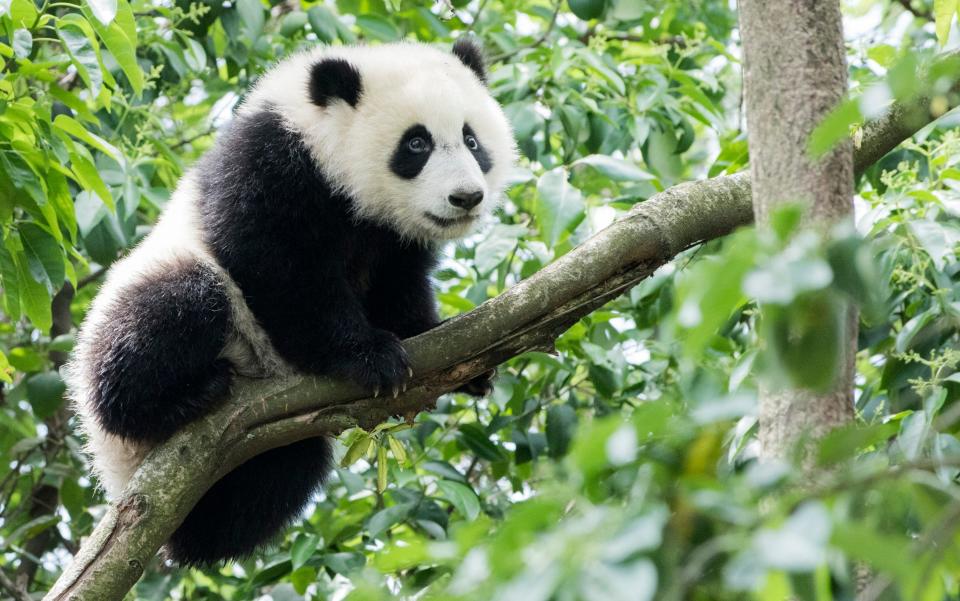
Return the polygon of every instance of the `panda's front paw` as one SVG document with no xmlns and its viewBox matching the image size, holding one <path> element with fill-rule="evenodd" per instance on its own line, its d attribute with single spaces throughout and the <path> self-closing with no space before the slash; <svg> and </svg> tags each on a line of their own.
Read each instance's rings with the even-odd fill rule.
<svg viewBox="0 0 960 601">
<path fill-rule="evenodd" d="M 347 362 L 341 369 L 343 375 L 371 391 L 376 396 L 382 394 L 391 394 L 395 397 L 405 390 L 412 374 L 407 354 L 400 339 L 394 333 L 383 330 L 374 330 L 369 338 L 354 356 L 342 358 Z"/>
<path fill-rule="evenodd" d="M 496 369 L 492 369 L 475 377 L 455 390 L 455 392 L 461 392 L 476 397 L 484 397 L 490 394 L 493 390 L 493 382 L 497 373 Z"/>
</svg>

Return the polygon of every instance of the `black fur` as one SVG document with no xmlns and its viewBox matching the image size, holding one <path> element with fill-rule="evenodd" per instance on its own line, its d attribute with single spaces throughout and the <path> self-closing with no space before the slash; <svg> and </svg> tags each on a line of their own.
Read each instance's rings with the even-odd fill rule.
<svg viewBox="0 0 960 601">
<path fill-rule="evenodd" d="M 432 296 L 400 294 L 384 281 L 403 282 L 403 287 L 427 288 L 435 249 L 404 241 L 392 230 L 352 218 L 349 198 L 333 192 L 299 137 L 284 127 L 278 114 L 266 111 L 237 119 L 212 152 L 207 155 L 200 166 L 201 212 L 205 237 L 217 259 L 243 291 L 246 302 L 282 357 L 303 372 L 343 376 L 371 389 L 389 389 L 405 382 L 409 369 L 397 333 L 427 330 L 437 322 Z M 372 321 L 369 306 L 389 306 Z M 404 328 L 395 328 L 394 322 L 402 322 Z"/>
<path fill-rule="evenodd" d="M 350 198 L 333 191 L 299 137 L 287 129 L 278 115 L 269 110 L 238 118 L 199 165 L 200 209 L 205 238 L 216 258 L 241 289 L 250 308 L 282 357 L 303 372 L 347 377 L 368 388 L 386 390 L 400 386 L 408 377 L 408 363 L 399 339 L 426 331 L 438 323 L 429 274 L 435 263 L 435 249 L 403 240 L 390 229 L 358 221 L 350 215 Z M 300 513 L 329 470 L 331 454 L 327 440 L 318 437 L 260 455 L 227 475 L 204 496 L 169 542 L 168 551 L 172 558 L 185 564 L 204 564 L 247 555 L 269 540 Z"/>
<path fill-rule="evenodd" d="M 484 55 L 481 47 L 472 37 L 462 36 L 453 45 L 452 51 L 464 65 L 471 69 L 485 85 L 487 81 L 487 76 Z"/>
<path fill-rule="evenodd" d="M 228 395 L 231 377 L 229 362 L 218 358 L 225 342 L 229 323 L 229 302 L 221 282 L 210 268 L 194 261 L 157 265 L 158 274 L 130 287 L 108 309 L 108 327 L 99 329 L 91 351 L 90 380 L 95 383 L 91 395 L 97 417 L 106 431 L 129 439 L 156 442 L 164 440 L 186 424 L 207 412 Z"/>
<path fill-rule="evenodd" d="M 362 85 L 360 73 L 356 68 L 344 59 L 334 58 L 327 58 L 319 61 L 312 66 L 309 81 L 309 94 L 312 102 L 324 108 L 339 98 L 345 101 L 354 108 L 359 101 L 362 91 Z"/>
<path fill-rule="evenodd" d="M 469 124 L 464 124 L 463 131 L 464 138 L 469 135 L 474 137 L 476 140 L 478 145 L 475 150 L 471 149 L 471 152 L 479 165 L 483 173 L 488 173 L 493 166 L 492 159 L 485 149 L 481 141 L 475 134 Z"/>
<path fill-rule="evenodd" d="M 390 166 L 393 173 L 404 179 L 412 179 L 419 175 L 429 159 L 434 147 L 434 140 L 428 129 L 420 123 L 407 129 L 401 137 L 391 158 Z M 426 143 L 423 151 L 416 152 L 409 147 L 410 142 L 418 137 Z"/>
<path fill-rule="evenodd" d="M 211 487 L 172 536 L 166 547 L 167 554 L 183 565 L 209 565 L 229 558 L 238 559 L 246 556 L 270 541 L 301 513 L 332 466 L 330 443 L 326 438 L 311 438 L 283 447 L 270 450 L 249 460 L 225 476 Z"/>
</svg>

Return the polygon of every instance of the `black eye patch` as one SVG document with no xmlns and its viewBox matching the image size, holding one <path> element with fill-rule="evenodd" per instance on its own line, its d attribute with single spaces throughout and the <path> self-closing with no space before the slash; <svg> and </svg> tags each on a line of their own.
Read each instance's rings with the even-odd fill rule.
<svg viewBox="0 0 960 601">
<path fill-rule="evenodd" d="M 464 124 L 462 131 L 465 145 L 469 137 L 476 141 L 474 149 L 467 143 L 467 148 L 471 151 L 480 168 L 483 173 L 489 172 L 493 165 L 492 159 L 489 155 L 480 141 L 476 136 L 472 129 L 468 124 Z"/>
<path fill-rule="evenodd" d="M 407 129 L 401 137 L 395 149 L 390 162 L 390 168 L 398 176 L 405 179 L 413 179 L 420 173 L 428 161 L 434 147 L 434 141 L 430 133 L 425 126 L 418 124 Z"/>
</svg>

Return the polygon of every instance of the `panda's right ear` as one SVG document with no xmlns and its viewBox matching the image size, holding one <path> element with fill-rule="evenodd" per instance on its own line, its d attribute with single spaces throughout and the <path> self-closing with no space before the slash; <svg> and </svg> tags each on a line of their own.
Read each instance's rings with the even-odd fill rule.
<svg viewBox="0 0 960 601">
<path fill-rule="evenodd" d="M 339 58 L 324 58 L 312 65 L 310 69 L 309 92 L 311 101 L 320 107 L 326 107 L 338 100 L 342 100 L 355 108 L 362 92 L 362 85 L 359 71 L 346 60 Z"/>
</svg>

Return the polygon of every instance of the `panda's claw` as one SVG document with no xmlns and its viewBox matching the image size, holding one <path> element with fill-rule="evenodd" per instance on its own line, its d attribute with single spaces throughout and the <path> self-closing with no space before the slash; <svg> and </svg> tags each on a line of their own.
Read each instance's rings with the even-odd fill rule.
<svg viewBox="0 0 960 601">
<path fill-rule="evenodd" d="M 393 398 L 396 399 L 399 395 L 400 391 L 398 386 L 394 385 L 392 389 Z"/>
<path fill-rule="evenodd" d="M 380 390 L 380 386 L 378 385 L 373 387 L 373 397 L 376 398 L 379 396 Z"/>
<path fill-rule="evenodd" d="M 408 366 L 407 365 L 407 370 L 409 378 L 413 379 L 414 373 L 412 367 Z"/>
</svg>

